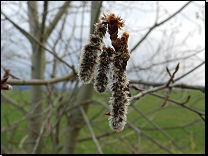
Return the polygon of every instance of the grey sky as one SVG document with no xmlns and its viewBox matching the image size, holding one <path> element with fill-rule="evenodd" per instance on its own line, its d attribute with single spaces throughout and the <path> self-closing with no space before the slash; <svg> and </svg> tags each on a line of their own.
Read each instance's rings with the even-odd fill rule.
<svg viewBox="0 0 208 156">
<path fill-rule="evenodd" d="M 146 41 L 141 44 L 131 56 L 127 70 L 134 66 L 132 63 L 137 64 L 141 64 L 145 67 L 148 67 L 148 62 L 144 61 L 149 59 L 150 54 L 158 48 L 158 44 L 162 37 L 163 33 L 160 33 L 167 27 L 166 36 L 168 40 L 171 37 L 175 38 L 174 44 L 180 43 L 188 33 L 190 36 L 187 41 L 187 45 L 183 45 L 183 49 L 174 49 L 178 51 L 202 48 L 205 46 L 205 35 L 204 24 L 202 20 L 196 18 L 196 14 L 201 11 L 197 8 L 198 5 L 202 6 L 205 3 L 201 1 L 199 2 L 194 2 L 191 4 L 172 20 L 153 31 L 148 37 Z M 147 1 L 143 2 L 139 1 L 104 1 L 102 9 L 106 13 L 114 13 L 122 17 L 125 21 L 125 26 L 123 31 L 119 32 L 119 36 L 125 31 L 130 34 L 129 43 L 129 49 L 132 49 L 135 45 L 143 36 L 154 23 L 156 18 L 156 2 L 152 1 Z M 64 30 L 63 38 L 67 39 L 72 32 L 73 25 L 69 22 L 76 22 L 77 27 L 74 32 L 75 38 L 72 39 L 70 52 L 77 49 L 88 42 L 90 18 L 90 1 L 85 8 L 84 20 L 83 23 L 85 27 L 82 32 L 82 41 L 81 45 L 76 40 L 76 38 L 80 38 L 81 34 L 81 30 L 80 28 L 82 16 L 82 9 L 79 9 L 79 14 L 75 15 L 76 7 L 68 10 L 72 13 L 67 19 L 67 24 L 68 28 Z M 12 69 L 12 71 L 20 77 L 29 78 L 30 74 L 30 62 L 26 59 L 22 58 L 21 61 L 16 58 L 8 63 L 6 63 L 1 57 L 2 65 Z M 28 31 L 30 29 L 24 20 L 28 18 L 24 13 L 27 9 L 25 3 L 21 2 L 22 8 L 19 12 L 15 5 L 8 6 L 2 4 L 2 10 L 8 15 L 14 15 L 10 17 L 21 26 Z M 188 1 L 162 1 L 157 4 L 160 6 L 160 13 L 158 16 L 158 23 L 171 15 L 184 5 Z M 22 43 L 24 40 L 26 48 L 19 46 L 11 45 L 11 51 L 15 51 L 23 57 L 29 58 L 31 54 L 29 42 L 23 37 L 18 36 L 18 38 L 22 38 Z M 181 71 L 178 72 L 179 75 L 191 69 L 192 68 L 182 68 L 183 67 L 190 65 L 196 66 L 203 60 L 205 60 L 204 52 L 202 52 L 197 55 L 197 59 L 190 59 L 186 62 L 181 62 L 181 67 Z M 186 80 L 196 75 L 200 78 L 193 82 L 196 84 L 204 85 L 205 81 L 205 75 L 204 66 L 201 66 L 197 73 L 193 73 L 181 82 L 187 82 Z M 162 52 L 153 61 L 154 64 L 160 62 L 167 57 L 173 57 L 179 55 L 182 57 L 182 53 L 173 52 L 165 57 L 166 53 L 165 47 L 171 46 L 165 44 Z M 49 17 L 54 15 L 63 2 L 53 2 L 54 5 L 50 5 L 49 9 L 55 10 L 50 13 Z M 73 59 L 67 61 L 75 63 L 73 64 L 78 64 L 78 54 L 74 54 Z M 59 32 L 54 31 L 49 41 L 49 45 L 53 45 L 53 39 Z M 53 57 L 52 55 L 46 52 L 47 61 L 51 61 Z M 141 79 L 147 79 L 144 71 L 141 71 Z M 80 6 L 81 2 L 75 1 L 72 6 Z M 14 16 L 15 11 L 22 14 L 23 18 L 20 16 Z M 177 64 L 175 63 L 170 63 L 168 67 L 172 68 Z M 47 67 L 46 73 L 51 71 L 51 65 Z M 57 48 L 56 51 L 64 47 L 60 44 Z M 105 42 L 110 45 L 110 40 L 106 38 Z M 15 70 L 15 67 L 19 67 L 18 71 Z M 171 34 L 171 29 L 175 34 Z M 46 80 L 49 75 L 46 74 Z M 1 18 L 5 18 L 2 14 Z M 59 27 L 62 25 L 59 22 Z M 16 33 L 16 30 L 11 30 Z M 3 73 L 2 68 L 0 73 Z M 42 5 L 40 1 L 40 3 L 40 8 Z M 40 11 L 42 11 L 41 7 Z M 50 50 L 50 46 L 48 46 Z"/>
</svg>

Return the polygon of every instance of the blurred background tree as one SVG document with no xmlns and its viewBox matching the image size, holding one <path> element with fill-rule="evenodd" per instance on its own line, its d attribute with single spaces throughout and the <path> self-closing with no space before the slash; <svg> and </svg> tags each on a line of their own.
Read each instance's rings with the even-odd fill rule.
<svg viewBox="0 0 208 156">
<path fill-rule="evenodd" d="M 1 153 L 136 153 L 204 153 L 204 111 L 205 73 L 204 69 L 205 59 L 205 51 L 204 2 L 102 2 L 98 1 L 94 2 L 36 2 L 14 2 L 4 1 L 1 8 L 1 63 L 1 74 L 5 73 L 10 76 L 6 83 L 13 85 L 14 91 L 1 91 L 2 102 L 1 129 L 2 134 Z M 109 111 L 108 101 L 111 93 L 99 94 L 94 92 L 92 84 L 84 85 L 80 83 L 76 74 L 77 67 L 82 48 L 88 41 L 89 34 L 93 32 L 95 23 L 99 21 L 102 10 L 106 13 L 114 13 L 122 18 L 125 22 L 124 31 L 130 34 L 129 43 L 129 48 L 131 55 L 127 68 L 127 73 L 130 80 L 130 87 L 132 95 L 131 104 L 127 118 L 128 122 L 122 133 L 112 132 L 108 125 L 108 116 L 103 115 Z M 179 62 L 180 67 L 172 80 L 171 76 Z M 105 43 L 110 45 L 109 34 L 105 39 Z M 26 86 L 24 91 L 18 86 Z M 169 85 L 163 86 L 170 81 Z M 26 91 L 29 86 L 30 90 Z"/>
</svg>

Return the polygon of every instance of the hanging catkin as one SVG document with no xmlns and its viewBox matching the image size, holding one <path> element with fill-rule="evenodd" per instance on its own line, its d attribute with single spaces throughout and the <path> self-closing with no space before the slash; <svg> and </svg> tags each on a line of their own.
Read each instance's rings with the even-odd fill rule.
<svg viewBox="0 0 208 156">
<path fill-rule="evenodd" d="M 130 95 L 129 88 L 129 81 L 127 77 L 126 70 L 126 68 L 127 62 L 130 57 L 127 47 L 128 35 L 127 33 L 124 33 L 121 38 L 116 40 L 120 42 L 119 45 L 118 50 L 114 59 L 112 68 L 114 72 L 113 79 L 112 92 L 112 96 L 110 101 L 108 101 L 112 104 L 110 106 L 111 108 L 109 122 L 110 127 L 118 132 L 122 131 L 126 123 L 126 121 L 127 117 L 126 117 L 129 104 L 129 93 Z"/>
<path fill-rule="evenodd" d="M 78 74 L 79 78 L 82 82 L 86 84 L 90 83 L 93 78 L 95 72 L 97 67 L 98 61 L 97 63 L 98 57 L 98 56 L 101 52 L 102 47 L 103 43 L 103 38 L 105 35 L 107 28 L 107 24 L 102 22 L 103 23 L 99 23 L 95 24 L 95 29 L 93 34 L 91 36 L 90 34 L 89 42 L 88 44 L 84 46 L 82 55 L 81 56 L 79 61 L 78 70 Z"/>
<path fill-rule="evenodd" d="M 115 16 L 115 14 L 105 14 L 100 18 L 103 23 L 96 24 L 94 33 L 90 36 L 89 40 L 89 44 L 85 45 L 80 61 L 79 66 L 78 75 L 81 81 L 87 84 L 92 80 L 93 76 L 95 81 L 94 86 L 95 90 L 101 93 L 105 91 L 112 80 L 112 83 L 110 88 L 112 91 L 112 96 L 109 101 L 111 109 L 110 112 L 109 124 L 112 129 L 118 132 L 122 131 L 126 123 L 127 117 L 127 112 L 129 104 L 130 93 L 129 86 L 129 81 L 127 77 L 126 70 L 127 62 L 130 57 L 128 50 L 128 42 L 129 34 L 125 32 L 122 34 L 121 38 L 118 38 L 118 30 L 124 26 L 124 23 L 120 17 Z M 103 38 L 107 30 L 110 35 L 110 37 L 113 48 L 109 47 L 108 45 L 107 49 L 103 43 Z M 110 70 L 113 74 L 113 78 L 110 81 Z"/>
<path fill-rule="evenodd" d="M 110 81 L 109 79 L 110 79 L 109 77 L 110 67 L 112 60 L 114 51 L 111 47 L 107 47 L 103 46 L 103 50 L 101 55 L 100 55 L 99 59 L 98 63 L 99 61 L 98 69 L 95 75 L 95 80 L 94 87 L 96 91 L 101 93 L 106 91 Z"/>
</svg>

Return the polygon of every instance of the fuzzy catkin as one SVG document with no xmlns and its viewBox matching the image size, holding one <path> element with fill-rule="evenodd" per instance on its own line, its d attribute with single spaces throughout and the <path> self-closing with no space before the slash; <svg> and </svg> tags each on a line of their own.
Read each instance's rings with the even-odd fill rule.
<svg viewBox="0 0 208 156">
<path fill-rule="evenodd" d="M 130 94 L 129 87 L 129 81 L 127 77 L 126 70 L 126 68 L 127 62 L 130 57 L 127 47 L 128 37 L 130 36 L 126 33 L 123 33 L 121 39 L 117 39 L 118 42 L 120 46 L 116 48 L 119 50 L 117 51 L 113 61 L 113 72 L 114 70 L 113 80 L 114 82 L 112 86 L 112 96 L 109 102 L 111 103 L 110 107 L 111 107 L 109 122 L 110 127 L 114 130 L 118 132 L 122 131 L 126 123 L 128 106 L 129 106 L 129 98 Z"/>
<path fill-rule="evenodd" d="M 110 107 L 111 107 L 109 122 L 110 127 L 114 130 L 118 132 L 121 132 L 125 126 L 127 117 L 126 117 L 129 104 L 129 90 L 125 88 L 128 88 L 129 81 L 126 74 L 126 71 L 115 68 L 114 71 L 114 82 L 112 86 L 112 96 L 109 102 L 110 103 L 111 103 Z M 121 62 L 114 62 L 114 67 L 115 65 L 115 64 L 119 64 L 122 66 Z M 119 61 L 117 58 L 115 61 Z"/>
<path fill-rule="evenodd" d="M 110 47 L 108 45 L 107 49 L 104 45 L 103 47 L 103 51 L 99 58 L 99 62 L 98 69 L 95 75 L 95 79 L 94 88 L 96 91 L 101 93 L 106 91 L 110 80 L 109 79 L 110 65 L 112 61 L 114 50 Z"/>
<path fill-rule="evenodd" d="M 84 46 L 82 55 L 81 56 L 79 61 L 78 70 L 78 76 L 81 81 L 86 84 L 90 83 L 93 78 L 95 72 L 97 67 L 98 61 L 98 56 L 101 52 L 102 47 L 103 43 L 103 37 L 104 37 L 107 30 L 107 24 L 102 22 L 103 23 L 99 23 L 95 24 L 95 29 L 93 34 L 91 36 L 90 34 L 89 42 L 88 44 Z"/>
</svg>

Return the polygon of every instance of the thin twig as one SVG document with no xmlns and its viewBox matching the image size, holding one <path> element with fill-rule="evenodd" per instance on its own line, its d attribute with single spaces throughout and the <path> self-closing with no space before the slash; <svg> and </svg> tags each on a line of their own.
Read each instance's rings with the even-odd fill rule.
<svg viewBox="0 0 208 156">
<path fill-rule="evenodd" d="M 173 154 L 173 152 L 172 152 L 167 148 L 162 145 L 160 145 L 162 144 L 156 141 L 146 133 L 141 131 L 136 127 L 130 123 L 128 121 L 127 124 L 128 125 L 135 131 L 139 134 L 141 134 L 150 140 L 162 149 L 163 149 L 167 152 Z"/>
<path fill-rule="evenodd" d="M 168 88 L 165 94 L 165 99 L 162 105 L 160 106 L 163 107 L 165 106 L 168 99 L 171 91 L 172 89 L 173 88 L 169 88 L 169 90 Z"/>
<path fill-rule="evenodd" d="M 137 87 L 134 85 L 132 85 L 132 89 L 133 87 L 135 90 L 142 91 L 146 91 L 143 89 L 141 89 Z"/>
<path fill-rule="evenodd" d="M 54 52 L 45 47 L 42 43 L 35 38 L 27 32 L 12 21 L 9 17 L 5 15 L 5 12 L 4 14 L 1 10 L 1 12 L 5 17 L 7 19 L 14 25 L 22 32 L 25 34 L 25 35 L 31 42 L 34 41 L 39 45 L 50 53 L 60 61 L 65 64 L 70 68 L 72 69 L 75 74 L 76 72 L 74 68 L 75 67 L 68 64 L 68 63 L 61 58 Z"/>
<path fill-rule="evenodd" d="M 187 5 L 191 3 L 191 1 L 187 3 L 172 15 L 166 19 L 159 23 L 158 24 L 156 23 L 150 28 L 149 29 L 149 30 L 137 44 L 130 50 L 131 52 L 132 53 L 145 39 L 150 33 L 152 30 L 166 22 L 172 18 L 184 9 Z"/>
<path fill-rule="evenodd" d="M 137 108 L 132 104 L 132 107 L 140 114 L 154 127 L 158 130 L 166 137 L 170 140 L 171 140 L 172 143 L 180 150 L 181 150 L 182 153 L 186 153 L 185 152 L 172 138 L 160 127 L 153 122 L 143 113 Z"/>
<path fill-rule="evenodd" d="M 195 67 L 194 68 L 183 75 L 176 79 L 174 80 L 177 81 L 186 76 L 197 69 L 198 68 L 204 64 L 205 64 L 205 61 L 203 62 L 197 66 Z"/>
<path fill-rule="evenodd" d="M 32 151 L 32 154 L 35 154 L 36 151 L 40 142 L 41 137 L 43 137 L 44 130 L 45 128 L 46 123 L 47 125 L 48 120 L 51 116 L 52 111 L 49 110 L 49 112 L 45 120 L 40 129 L 40 131 L 38 134 L 37 132 L 38 136 L 35 143 L 34 147 Z M 50 110 L 52 107 L 52 105 L 47 106 L 49 107 Z"/>
<path fill-rule="evenodd" d="M 171 80 L 172 82 L 175 75 L 179 68 L 179 63 L 178 63 L 173 74 L 172 73 L 171 77 L 166 85 L 168 88 L 169 84 L 170 86 Z M 170 75 L 170 72 L 169 73 Z"/>
<path fill-rule="evenodd" d="M 68 105 L 68 104 L 73 96 L 78 85 L 78 80 L 75 84 L 75 86 L 70 96 L 65 103 L 65 104 L 62 109 L 57 119 L 56 120 L 55 124 L 53 126 L 50 130 L 49 134 L 47 135 L 46 140 L 43 146 L 44 147 L 45 147 L 49 138 L 49 136 L 51 136 L 54 129 L 58 124 L 59 123 L 61 118 L 62 118 L 63 115 L 66 110 L 66 108 Z M 57 108 L 55 112 L 58 112 L 59 107 L 58 110 Z M 56 105 L 55 103 L 54 105 Z"/>
<path fill-rule="evenodd" d="M 53 93 L 48 83 L 47 85 L 46 85 L 48 90 L 51 96 L 52 94 L 53 96 Z"/>
<path fill-rule="evenodd" d="M 14 78 L 19 80 L 21 78 L 19 78 L 14 75 L 10 73 L 10 69 L 6 69 L 3 67 L 2 67 L 6 73 L 8 75 L 9 75 Z"/>
<path fill-rule="evenodd" d="M 68 74 L 60 77 L 58 78 L 54 78 L 46 80 L 33 79 L 31 80 L 8 80 L 8 83 L 12 85 L 44 85 L 53 84 L 59 82 L 68 80 L 72 79 L 77 75 L 73 72 L 72 72 Z"/>
<path fill-rule="evenodd" d="M 194 125 L 194 124 L 199 122 L 202 121 L 202 120 L 198 118 L 199 119 L 197 119 L 193 121 L 182 125 L 176 126 L 160 127 L 164 130 L 168 130 L 179 129 L 187 127 Z M 142 127 L 138 126 L 139 129 L 144 130 L 149 130 L 152 131 L 157 129 L 154 127 Z"/>
<path fill-rule="evenodd" d="M 200 115 L 206 116 L 204 115 L 206 114 L 200 111 L 196 110 L 195 109 L 188 106 L 184 105 L 185 102 L 182 103 L 175 100 L 169 98 L 168 101 L 170 101 L 181 106 L 190 110 Z M 163 98 L 164 100 L 165 97 L 159 94 L 154 93 L 150 93 L 150 95 L 152 95 L 156 96 L 160 98 Z M 187 99 L 186 101 L 188 101 Z"/>
<path fill-rule="evenodd" d="M 99 153 L 99 154 L 103 154 L 102 150 L 96 138 L 91 126 L 89 121 L 84 110 L 82 106 L 80 106 L 80 109 L 84 119 L 86 123 L 91 134 L 93 140 L 96 146 Z"/>
<path fill-rule="evenodd" d="M 169 87 L 173 87 L 182 89 L 186 89 L 199 90 L 203 92 L 204 94 L 205 92 L 205 86 L 197 85 L 190 85 L 182 83 L 173 83 L 175 84 L 170 84 Z M 144 81 L 138 80 L 140 81 L 136 80 L 130 80 L 130 84 L 140 84 L 149 86 L 158 87 L 156 86 L 161 86 L 167 83 L 163 82 L 152 82 Z"/>
<path fill-rule="evenodd" d="M 18 103 L 14 100 L 8 96 L 3 92 L 1 92 L 1 95 L 5 100 L 18 109 L 23 113 L 26 114 L 28 113 L 28 110 L 27 109 L 23 107 Z"/>
</svg>

